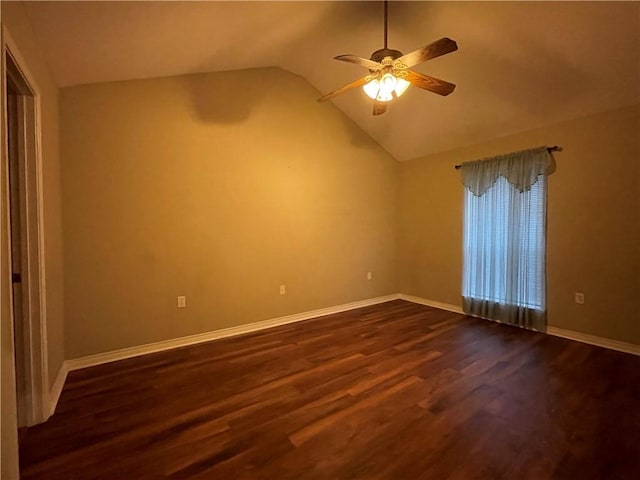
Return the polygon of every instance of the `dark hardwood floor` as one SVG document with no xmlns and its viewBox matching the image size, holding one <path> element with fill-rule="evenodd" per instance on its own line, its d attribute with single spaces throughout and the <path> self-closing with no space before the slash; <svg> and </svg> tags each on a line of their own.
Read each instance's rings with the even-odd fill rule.
<svg viewBox="0 0 640 480">
<path fill-rule="evenodd" d="M 640 358 L 398 300 L 383 304 L 241 336 L 71 372 L 54 416 L 45 424 L 28 429 L 21 445 L 22 479 L 70 480 L 213 479 L 632 479 L 640 478 Z"/>
</svg>

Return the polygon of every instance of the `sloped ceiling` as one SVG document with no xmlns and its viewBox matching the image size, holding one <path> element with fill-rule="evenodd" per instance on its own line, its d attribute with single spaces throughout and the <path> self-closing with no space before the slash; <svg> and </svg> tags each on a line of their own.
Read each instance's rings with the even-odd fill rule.
<svg viewBox="0 0 640 480">
<path fill-rule="evenodd" d="M 456 91 L 446 98 L 413 88 L 392 104 L 385 116 L 371 116 L 371 102 L 359 88 L 334 99 L 335 104 L 397 159 L 405 160 L 577 117 L 640 102 L 640 2 L 390 2 L 389 47 L 408 52 L 447 35 L 458 42 L 459 51 L 424 63 L 417 70 L 458 84 Z M 363 68 L 331 59 L 338 54 L 351 53 L 366 57 L 382 46 L 382 2 L 26 2 L 25 7 L 58 86 L 269 66 L 278 66 L 302 76 L 321 92 L 328 92 L 367 73 Z"/>
</svg>

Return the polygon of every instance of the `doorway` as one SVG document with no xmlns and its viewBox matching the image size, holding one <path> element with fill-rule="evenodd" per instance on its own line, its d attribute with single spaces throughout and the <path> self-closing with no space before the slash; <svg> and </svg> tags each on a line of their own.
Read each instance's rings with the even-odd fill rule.
<svg viewBox="0 0 640 480">
<path fill-rule="evenodd" d="M 37 90 L 10 50 L 9 45 L 5 45 L 4 56 L 6 121 L 6 133 L 3 146 L 7 161 L 6 166 L 6 205 L 9 247 L 10 279 L 11 286 L 10 293 L 14 354 L 16 403 L 18 427 L 26 427 L 45 421 L 50 414 L 46 343 L 46 324 L 44 314 L 44 278 L 43 255 L 40 152 L 39 137 L 39 108 Z"/>
<path fill-rule="evenodd" d="M 20 201 L 24 196 L 24 173 L 21 169 L 19 138 L 19 104 L 20 90 L 9 74 L 6 81 L 7 131 L 7 147 L 9 194 L 9 214 L 10 236 L 11 266 L 11 284 L 15 363 L 15 372 L 17 407 L 17 419 L 19 428 L 28 426 L 26 416 L 28 409 L 27 367 L 25 347 L 24 311 L 22 289 L 22 267 L 24 254 L 21 242 L 21 238 L 24 228 L 23 216 Z"/>
</svg>

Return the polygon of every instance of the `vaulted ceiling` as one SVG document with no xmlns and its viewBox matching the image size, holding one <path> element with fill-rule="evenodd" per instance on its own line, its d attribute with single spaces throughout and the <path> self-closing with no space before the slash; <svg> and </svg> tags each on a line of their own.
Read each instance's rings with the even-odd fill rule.
<svg viewBox="0 0 640 480">
<path fill-rule="evenodd" d="M 359 88 L 334 99 L 333 103 L 400 161 L 594 113 L 640 102 L 640 2 L 396 2 L 389 5 L 389 47 L 406 53 L 447 35 L 458 42 L 459 51 L 422 64 L 415 70 L 456 83 L 457 90 L 447 98 L 413 88 L 391 105 L 386 115 L 371 116 L 371 101 Z M 118 2 L 26 2 L 27 12 L 45 57 L 59 86 L 270 66 L 278 66 L 304 77 L 323 94 L 368 73 L 363 68 L 331 59 L 338 54 L 350 53 L 365 57 L 382 47 L 382 2 Z"/>
</svg>

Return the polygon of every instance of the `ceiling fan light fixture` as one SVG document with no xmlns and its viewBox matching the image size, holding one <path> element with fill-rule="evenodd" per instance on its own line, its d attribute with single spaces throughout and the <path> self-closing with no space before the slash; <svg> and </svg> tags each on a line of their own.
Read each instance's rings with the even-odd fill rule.
<svg viewBox="0 0 640 480">
<path fill-rule="evenodd" d="M 362 86 L 366 95 L 373 100 L 373 116 L 379 116 L 387 111 L 387 103 L 402 95 L 411 84 L 421 89 L 445 96 L 453 92 L 456 86 L 455 84 L 411 70 L 410 68 L 434 58 L 456 51 L 458 47 L 456 42 L 446 36 L 430 44 L 404 55 L 400 50 L 389 49 L 387 41 L 388 25 L 388 0 L 384 0 L 384 47 L 372 53 L 369 59 L 350 54 L 338 55 L 333 59 L 356 64 L 369 70 L 369 74 L 320 97 L 317 102 L 324 102 L 351 89 Z"/>
<path fill-rule="evenodd" d="M 411 83 L 401 78 L 396 77 L 389 73 L 385 73 L 380 80 L 376 79 L 371 80 L 362 87 L 368 97 L 375 100 L 384 102 L 391 101 L 394 97 L 393 93 L 395 90 L 395 97 L 399 97 L 406 91 L 410 84 Z"/>
</svg>

